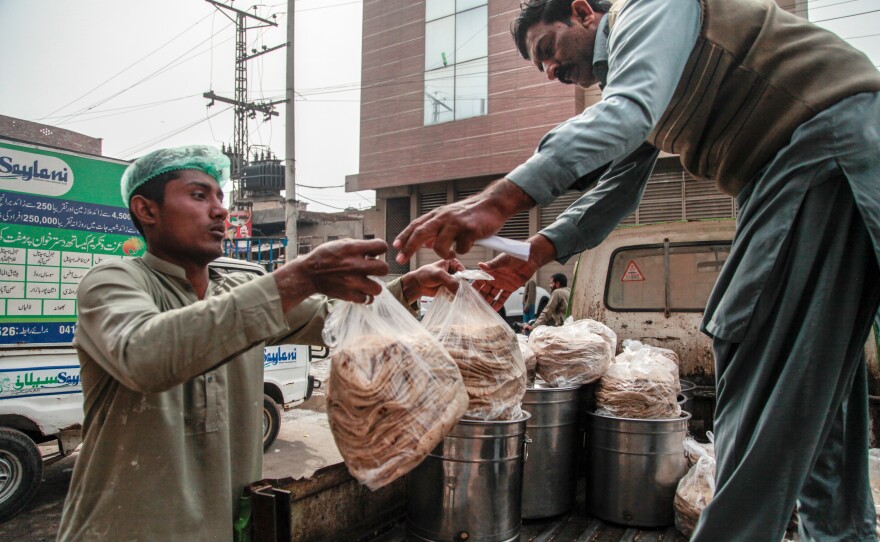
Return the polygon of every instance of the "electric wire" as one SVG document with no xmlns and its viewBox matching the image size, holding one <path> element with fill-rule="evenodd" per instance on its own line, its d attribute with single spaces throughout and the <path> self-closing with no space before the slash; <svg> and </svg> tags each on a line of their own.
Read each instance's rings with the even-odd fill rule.
<svg viewBox="0 0 880 542">
<path fill-rule="evenodd" d="M 187 62 L 210 51 L 211 49 L 197 53 L 189 58 L 185 57 L 204 44 L 213 38 L 213 34 L 207 38 L 166 64 L 135 83 L 91 105 L 76 112 L 66 116 L 66 120 L 62 120 L 59 124 L 60 125 L 119 96 L 128 91 L 168 70 L 173 68 L 185 62 Z M 225 28 L 218 31 L 222 32 Z"/>
<path fill-rule="evenodd" d="M 39 119 L 37 121 L 51 118 L 56 113 L 78 101 L 92 93 L 120 75 L 151 56 L 180 37 L 187 33 L 196 26 L 205 20 L 210 14 L 200 19 L 184 30 L 157 48 L 121 70 L 98 85 L 72 101 L 51 112 L 46 116 Z"/>
<path fill-rule="evenodd" d="M 232 107 L 232 105 L 209 116 L 205 119 L 200 119 L 194 122 L 189 123 L 164 134 L 162 134 L 146 142 L 140 143 L 123 150 L 119 153 L 123 158 L 127 158 L 166 140 L 204 122 L 208 119 L 229 111 Z"/>
<path fill-rule="evenodd" d="M 321 205 L 335 209 L 340 210 L 346 210 L 346 208 L 336 206 L 327 204 L 310 198 L 299 193 L 297 193 L 295 198 L 301 198 L 316 204 Z"/>
<path fill-rule="evenodd" d="M 97 118 L 105 118 L 113 116 L 117 114 L 125 114 L 131 111 L 144 109 L 195 97 L 202 95 L 200 94 L 194 94 L 190 95 L 139 104 L 108 109 L 94 110 L 83 114 L 83 116 L 94 115 L 111 112 L 120 112 L 100 117 L 94 117 L 87 119 L 77 122 L 83 122 L 87 120 L 93 120 Z M 67 115 L 63 115 L 56 117 L 44 117 L 44 119 L 50 119 L 63 117 Z"/>
</svg>

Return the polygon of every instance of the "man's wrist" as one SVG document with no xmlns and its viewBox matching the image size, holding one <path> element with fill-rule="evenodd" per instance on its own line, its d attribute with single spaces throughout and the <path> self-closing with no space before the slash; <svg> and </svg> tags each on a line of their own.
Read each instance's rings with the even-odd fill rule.
<svg viewBox="0 0 880 542">
<path fill-rule="evenodd" d="M 274 279 L 281 298 L 283 311 L 286 312 L 313 294 L 317 293 L 317 287 L 302 269 L 302 262 L 295 260 L 272 273 Z"/>
<path fill-rule="evenodd" d="M 528 210 L 536 204 L 535 200 L 528 195 L 524 190 L 508 179 L 502 178 L 492 183 L 487 189 L 485 193 L 486 198 L 490 201 L 493 206 L 499 209 L 507 216 L 512 216 L 522 211 Z"/>
<path fill-rule="evenodd" d="M 555 246 L 550 239 L 540 234 L 537 234 L 528 240 L 530 247 L 529 260 L 539 268 L 556 259 L 556 250 Z"/>
<path fill-rule="evenodd" d="M 403 298 L 407 304 L 412 304 L 420 298 L 420 290 L 419 283 L 410 272 L 401 277 L 401 290 Z"/>
</svg>

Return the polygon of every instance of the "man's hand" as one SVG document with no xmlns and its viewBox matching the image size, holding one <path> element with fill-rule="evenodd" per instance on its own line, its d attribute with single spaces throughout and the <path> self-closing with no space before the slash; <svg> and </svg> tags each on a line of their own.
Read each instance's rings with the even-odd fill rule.
<svg viewBox="0 0 880 542">
<path fill-rule="evenodd" d="M 319 293 L 342 300 L 360 303 L 371 302 L 373 297 L 381 293 L 381 286 L 369 276 L 385 276 L 388 272 L 388 264 L 375 258 L 387 251 L 387 244 L 382 240 L 339 240 L 323 244 L 307 254 L 296 258 L 273 273 L 282 301 L 283 310 L 286 312 L 314 293 Z"/>
<path fill-rule="evenodd" d="M 493 183 L 485 190 L 460 202 L 453 203 L 434 210 L 416 219 L 395 239 L 393 246 L 400 251 L 397 257 L 398 263 L 405 264 L 420 247 L 432 247 L 441 258 L 448 259 L 469 252 L 476 240 L 483 239 L 497 232 L 509 218 L 518 212 L 531 208 L 535 203 L 523 190 L 507 179 L 502 179 Z"/>
<path fill-rule="evenodd" d="M 441 260 L 432 264 L 426 265 L 401 277 L 401 283 L 404 297 L 407 303 L 412 303 L 422 296 L 434 297 L 441 287 L 446 289 L 453 293 L 457 292 L 458 283 L 451 274 L 466 269 L 456 258 Z"/>
<path fill-rule="evenodd" d="M 539 234 L 529 239 L 531 247 L 528 261 L 518 259 L 503 253 L 487 263 L 480 263 L 479 267 L 494 277 L 491 281 L 476 280 L 473 285 L 494 310 L 498 311 L 513 292 L 526 283 L 536 272 L 541 267 L 555 258 L 555 247 L 547 238 Z"/>
</svg>

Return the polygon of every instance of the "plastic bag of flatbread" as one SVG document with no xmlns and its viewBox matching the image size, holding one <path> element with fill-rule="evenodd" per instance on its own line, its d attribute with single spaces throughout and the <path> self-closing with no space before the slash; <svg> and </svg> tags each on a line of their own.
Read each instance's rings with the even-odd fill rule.
<svg viewBox="0 0 880 542">
<path fill-rule="evenodd" d="M 880 449 L 869 449 L 869 482 L 877 515 L 877 522 L 876 533 L 880 539 Z"/>
<path fill-rule="evenodd" d="M 536 373 L 552 387 L 563 387 L 576 386 L 593 382 L 601 377 L 613 359 L 617 339 L 615 333 L 602 323 L 589 319 L 567 322 L 560 327 L 540 326 L 534 329 L 529 338 L 529 343 L 536 357 Z"/>
<path fill-rule="evenodd" d="M 714 438 L 713 432 L 707 430 L 706 435 L 710 442 L 705 443 L 701 443 L 697 441 L 692 437 L 688 436 L 685 440 L 685 455 L 688 468 L 692 467 L 702 455 L 707 454 L 714 458 L 715 457 Z"/>
<path fill-rule="evenodd" d="M 447 350 L 461 372 L 469 397 L 469 405 L 464 417 L 481 420 L 506 420 L 519 419 L 522 415 L 521 405 L 527 381 L 526 367 L 514 332 L 501 316 L 493 310 L 470 284 L 469 280 L 493 280 L 492 276 L 480 270 L 459 271 L 454 275 L 460 286 L 454 296 L 444 288 L 440 290 L 422 320 L 422 325 L 434 335 Z"/>
<path fill-rule="evenodd" d="M 463 415 L 467 407 L 468 397 L 459 371 L 449 354 L 394 297 L 383 285 L 383 290 L 370 305 L 341 302 L 334 306 L 326 321 L 323 333 L 325 341 L 332 349 L 327 387 L 327 413 L 334 440 L 352 476 L 373 490 L 383 487 L 416 467 L 442 440 Z"/>
<path fill-rule="evenodd" d="M 523 361 L 526 365 L 526 372 L 528 375 L 529 382 L 534 381 L 535 379 L 535 366 L 538 361 L 533 351 L 531 346 L 529 346 L 529 339 L 527 335 L 516 334 L 516 340 L 519 345 L 519 353 L 522 354 Z"/>
<path fill-rule="evenodd" d="M 704 446 L 689 437 L 684 443 L 686 456 L 696 457 L 696 461 L 678 484 L 673 502 L 675 527 L 686 536 L 691 536 L 702 512 L 714 496 L 715 486 L 715 458 Z"/>
<path fill-rule="evenodd" d="M 629 355 L 633 355 L 637 351 L 644 348 L 651 349 L 653 353 L 665 358 L 670 361 L 673 365 L 668 365 L 670 369 L 677 377 L 679 373 L 680 360 L 676 352 L 670 349 L 649 345 L 637 340 L 627 339 L 622 342 L 624 351 Z"/>
<path fill-rule="evenodd" d="M 660 349 L 632 341 L 627 344 L 601 378 L 596 394 L 596 413 L 615 417 L 645 419 L 667 419 L 680 417 L 681 411 L 678 398 L 680 387 L 677 366 Z"/>
</svg>

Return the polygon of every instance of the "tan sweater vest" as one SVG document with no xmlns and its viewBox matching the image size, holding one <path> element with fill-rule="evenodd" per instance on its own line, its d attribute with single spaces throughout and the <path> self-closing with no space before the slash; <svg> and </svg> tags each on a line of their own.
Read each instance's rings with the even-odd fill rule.
<svg viewBox="0 0 880 542">
<path fill-rule="evenodd" d="M 696 178 L 713 180 L 722 192 L 734 196 L 789 142 L 796 128 L 819 112 L 856 93 L 880 91 L 880 73 L 867 57 L 835 35 L 781 9 L 771 0 L 700 0 L 702 11 L 700 34 L 670 103 L 647 140 L 660 149 L 679 156 L 684 169 Z M 619 0 L 608 13 L 611 32 L 619 12 L 628 0 Z"/>
</svg>

